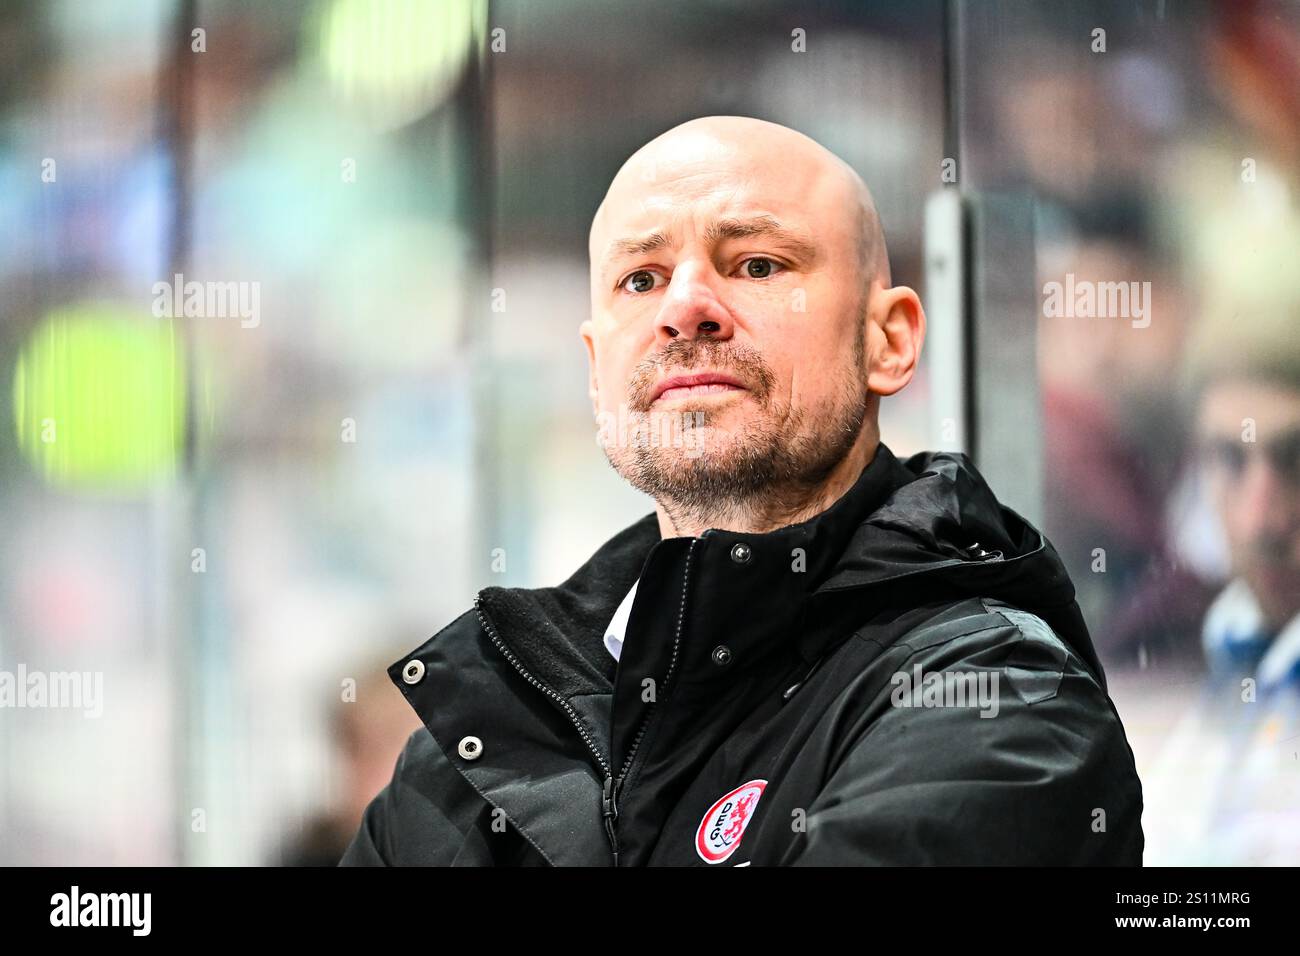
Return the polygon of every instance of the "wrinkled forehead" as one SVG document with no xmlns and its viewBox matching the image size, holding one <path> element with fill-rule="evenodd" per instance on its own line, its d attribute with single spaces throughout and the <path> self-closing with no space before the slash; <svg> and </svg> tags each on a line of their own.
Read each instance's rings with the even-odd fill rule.
<svg viewBox="0 0 1300 956">
<path fill-rule="evenodd" d="M 589 238 L 589 253 L 594 273 L 605 258 L 612 242 L 664 231 L 679 241 L 698 235 L 717 219 L 770 215 L 789 227 L 802 230 L 823 244 L 854 243 L 859 219 L 856 202 L 843 171 L 825 157 L 796 150 L 725 143 L 706 137 L 692 137 L 688 142 L 675 141 L 670 149 L 642 149 L 619 170 L 593 220 Z"/>
</svg>

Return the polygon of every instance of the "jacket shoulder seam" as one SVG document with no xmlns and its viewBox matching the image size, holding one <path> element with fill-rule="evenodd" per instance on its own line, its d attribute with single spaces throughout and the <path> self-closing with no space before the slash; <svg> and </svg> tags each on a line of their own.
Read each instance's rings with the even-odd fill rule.
<svg viewBox="0 0 1300 956">
<path fill-rule="evenodd" d="M 990 606 L 989 599 L 982 598 L 980 602 L 992 612 L 998 614 L 1025 639 L 1037 639 L 1049 644 L 1063 653 L 1065 659 L 1074 661 L 1092 679 L 1091 672 L 1070 645 L 1041 616 L 1025 610 L 996 602 Z"/>
</svg>

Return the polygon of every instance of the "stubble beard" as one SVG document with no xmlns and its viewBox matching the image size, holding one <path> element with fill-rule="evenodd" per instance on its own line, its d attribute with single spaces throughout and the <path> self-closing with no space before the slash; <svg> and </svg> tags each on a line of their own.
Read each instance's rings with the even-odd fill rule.
<svg viewBox="0 0 1300 956">
<path fill-rule="evenodd" d="M 794 516 L 825 484 L 831 472 L 847 456 L 860 437 L 868 409 L 863 331 L 859 324 L 852 365 L 841 370 L 833 394 L 814 408 L 797 408 L 772 400 L 774 377 L 756 349 L 705 338 L 672 340 L 658 355 L 636 367 L 629 383 L 628 419 L 641 426 L 641 440 L 604 443 L 604 450 L 612 466 L 625 480 L 661 505 L 675 526 L 738 528 L 770 516 Z M 745 383 L 749 391 L 726 403 L 677 401 L 671 410 L 651 409 L 650 397 L 661 368 L 675 374 L 705 368 L 730 371 Z M 756 404 L 758 411 L 728 429 L 716 424 L 740 401 Z"/>
</svg>

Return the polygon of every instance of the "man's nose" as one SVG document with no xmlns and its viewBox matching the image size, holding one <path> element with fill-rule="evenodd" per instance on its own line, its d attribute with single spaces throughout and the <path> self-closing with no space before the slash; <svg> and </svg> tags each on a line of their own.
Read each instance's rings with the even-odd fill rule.
<svg viewBox="0 0 1300 956">
<path fill-rule="evenodd" d="M 657 321 L 656 335 L 660 345 L 679 337 L 690 339 L 705 336 L 716 339 L 727 339 L 731 337 L 734 325 L 730 313 L 718 297 L 716 283 L 722 281 L 710 263 L 691 261 L 678 264 L 668 285 Z"/>
</svg>

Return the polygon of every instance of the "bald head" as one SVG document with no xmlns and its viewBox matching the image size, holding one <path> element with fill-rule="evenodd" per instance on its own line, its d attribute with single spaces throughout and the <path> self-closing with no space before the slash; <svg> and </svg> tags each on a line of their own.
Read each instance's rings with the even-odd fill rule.
<svg viewBox="0 0 1300 956">
<path fill-rule="evenodd" d="M 593 219 L 589 237 L 589 250 L 594 280 L 603 263 L 619 250 L 620 232 L 630 213 L 652 213 L 705 177 L 716 180 L 715 193 L 728 189 L 760 188 L 770 195 L 804 206 L 814 232 L 847 237 L 857 257 L 859 280 L 864 288 L 877 278 L 887 287 L 891 282 L 886 245 L 872 196 L 864 181 L 847 163 L 808 136 L 775 123 L 741 116 L 710 116 L 690 120 L 664 132 L 633 153 L 616 174 Z"/>
</svg>

